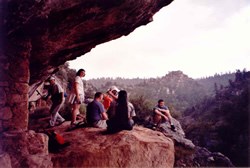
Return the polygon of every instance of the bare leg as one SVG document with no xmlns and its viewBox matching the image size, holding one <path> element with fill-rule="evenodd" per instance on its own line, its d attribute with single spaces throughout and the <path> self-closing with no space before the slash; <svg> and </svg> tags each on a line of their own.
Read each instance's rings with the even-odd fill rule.
<svg viewBox="0 0 250 168">
<path fill-rule="evenodd" d="M 165 112 L 165 114 L 167 117 L 169 121 L 170 125 L 172 125 L 172 117 L 170 113 L 169 112 Z"/>
<path fill-rule="evenodd" d="M 157 114 L 156 113 L 153 119 L 154 124 L 158 124 L 157 125 L 161 123 L 162 119 L 162 116 L 161 116 Z"/>
<path fill-rule="evenodd" d="M 79 113 L 80 105 L 82 104 L 73 104 L 72 116 L 71 123 L 72 124 L 76 122 L 76 118 L 78 113 Z"/>
</svg>

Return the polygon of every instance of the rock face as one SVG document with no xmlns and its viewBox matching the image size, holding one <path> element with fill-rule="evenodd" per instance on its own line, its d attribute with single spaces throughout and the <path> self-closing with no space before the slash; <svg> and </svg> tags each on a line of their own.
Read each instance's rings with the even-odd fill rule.
<svg viewBox="0 0 250 168">
<path fill-rule="evenodd" d="M 59 153 L 55 154 L 51 154 L 52 159 L 54 167 L 151 167 L 173 167 L 174 163 L 174 145 L 172 140 L 161 133 L 148 129 L 141 127 L 134 127 L 133 131 L 123 131 L 116 134 L 108 135 L 103 135 L 104 130 L 96 128 L 82 128 L 69 132 L 62 132 L 61 135 L 66 139 L 64 140 L 70 142 L 70 146 L 66 147 Z"/>
<path fill-rule="evenodd" d="M 5 156 L 2 162 L 3 162 L 8 165 L 9 164 L 7 154 L 11 155 L 10 156 L 11 163 L 11 167 L 41 167 L 48 168 L 53 166 L 51 159 L 48 152 L 48 138 L 45 134 L 39 133 L 34 133 L 36 132 L 29 130 L 31 131 L 23 132 L 5 132 L 2 136 L 1 134 L 0 143 L 5 145 L 1 149 L 6 152 Z"/>
</svg>

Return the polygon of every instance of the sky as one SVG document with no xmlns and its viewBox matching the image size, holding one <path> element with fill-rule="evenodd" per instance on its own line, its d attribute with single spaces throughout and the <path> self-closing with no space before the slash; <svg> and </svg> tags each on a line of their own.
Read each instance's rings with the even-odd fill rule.
<svg viewBox="0 0 250 168">
<path fill-rule="evenodd" d="M 157 77 L 161 77 L 172 71 L 180 70 L 185 74 L 194 79 L 203 77 L 212 76 L 217 73 L 221 73 L 234 72 L 238 69 L 243 70 L 243 69 L 250 70 L 250 0 L 174 0 L 171 4 L 163 8 L 153 16 L 153 21 L 145 26 L 141 26 L 127 36 L 98 45 L 89 52 L 75 60 L 69 62 L 70 68 L 77 70 L 81 68 L 85 68 L 86 74 L 85 79 L 90 79 L 102 77 L 144 78 Z"/>
</svg>

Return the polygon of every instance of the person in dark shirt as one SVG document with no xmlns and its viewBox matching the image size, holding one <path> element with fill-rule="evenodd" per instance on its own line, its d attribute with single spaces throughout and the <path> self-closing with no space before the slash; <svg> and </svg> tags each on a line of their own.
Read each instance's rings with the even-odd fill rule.
<svg viewBox="0 0 250 168">
<path fill-rule="evenodd" d="M 97 92 L 94 97 L 94 100 L 90 103 L 87 106 L 87 111 L 86 116 L 88 125 L 94 127 L 103 128 L 107 128 L 106 119 L 107 121 L 108 117 L 104 108 L 103 104 L 101 102 L 103 98 L 103 94 L 101 92 Z"/>
<path fill-rule="evenodd" d="M 66 120 L 59 114 L 59 112 L 63 105 L 65 100 L 64 96 L 64 92 L 61 86 L 57 83 L 56 82 L 55 77 L 50 77 L 49 82 L 50 82 L 50 86 L 48 90 L 48 94 L 45 98 L 46 100 L 49 96 L 52 102 L 52 105 L 50 109 L 51 118 L 49 122 L 49 123 L 51 127 L 56 126 L 57 121 L 59 126 L 61 124 Z"/>
</svg>

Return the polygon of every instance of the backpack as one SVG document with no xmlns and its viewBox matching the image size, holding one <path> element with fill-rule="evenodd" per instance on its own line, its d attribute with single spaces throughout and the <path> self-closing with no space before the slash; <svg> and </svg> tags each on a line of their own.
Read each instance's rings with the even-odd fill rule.
<svg viewBox="0 0 250 168">
<path fill-rule="evenodd" d="M 64 138 L 59 134 L 54 131 L 55 130 L 51 130 L 46 132 L 44 132 L 48 135 L 49 139 L 48 146 L 49 152 L 54 153 L 60 152 L 60 150 L 68 146 L 69 146 L 69 142 L 65 142 Z"/>
</svg>

